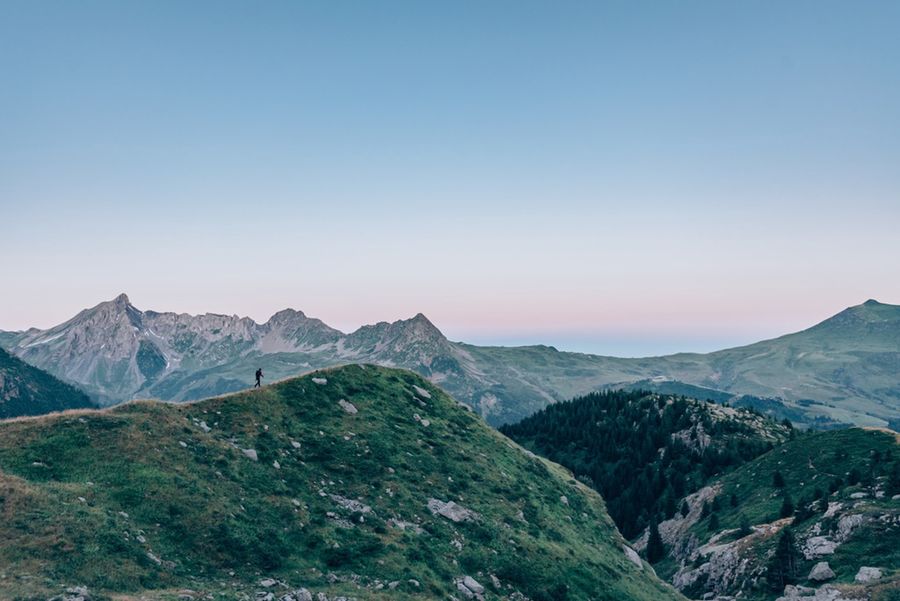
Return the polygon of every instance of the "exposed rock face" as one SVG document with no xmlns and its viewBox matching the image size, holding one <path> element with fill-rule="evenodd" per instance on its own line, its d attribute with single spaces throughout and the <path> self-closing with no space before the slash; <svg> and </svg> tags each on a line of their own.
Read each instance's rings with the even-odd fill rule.
<svg viewBox="0 0 900 601">
<path fill-rule="evenodd" d="M 815 581 L 826 581 L 834 578 L 835 574 L 828 563 L 829 562 L 818 562 L 811 570 L 808 576 L 808 580 Z"/>
<path fill-rule="evenodd" d="M 832 555 L 835 551 L 839 543 L 826 536 L 813 536 L 806 540 L 802 549 L 803 554 L 806 559 L 812 559 L 828 555 Z"/>
</svg>

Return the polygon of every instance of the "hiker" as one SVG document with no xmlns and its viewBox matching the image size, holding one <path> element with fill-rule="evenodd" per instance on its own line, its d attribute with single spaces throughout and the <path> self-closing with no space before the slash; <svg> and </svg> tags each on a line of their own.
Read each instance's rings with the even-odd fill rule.
<svg viewBox="0 0 900 601">
<path fill-rule="evenodd" d="M 256 383 L 254 387 L 255 388 L 261 387 L 261 378 L 263 377 L 263 373 L 261 368 L 257 368 L 255 375 L 256 379 Z"/>
</svg>

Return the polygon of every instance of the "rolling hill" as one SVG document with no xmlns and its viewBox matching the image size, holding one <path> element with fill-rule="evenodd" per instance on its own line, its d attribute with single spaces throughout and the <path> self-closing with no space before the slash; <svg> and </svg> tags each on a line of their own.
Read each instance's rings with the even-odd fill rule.
<svg viewBox="0 0 900 601">
<path fill-rule="evenodd" d="M 526 452 L 420 376 L 403 370 L 356 365 L 322 371 L 252 391 L 190 403 L 132 402 L 104 411 L 79 411 L 0 423 L 0 599 L 38 599 L 87 586 L 92 599 L 313 599 L 411 599 L 608 600 L 677 600 L 683 597 L 657 579 L 626 544 L 608 516 L 601 497 L 557 465 Z"/>
<path fill-rule="evenodd" d="M 432 381 L 497 425 L 518 421 L 548 405 L 605 388 L 623 388 L 640 381 L 702 387 L 707 398 L 717 397 L 739 405 L 739 397 L 773 416 L 788 417 L 800 425 L 818 427 L 851 424 L 879 427 L 897 425 L 900 418 L 900 307 L 871 301 L 847 309 L 807 330 L 750 345 L 706 354 L 683 353 L 669 356 L 631 359 L 562 352 L 547 346 L 513 347 L 484 347 L 449 341 L 423 314 L 393 323 L 382 322 L 345 334 L 292 309 L 281 311 L 261 325 L 248 318 L 210 314 L 198 316 L 139 310 L 123 295 L 83 311 L 70 320 L 47 330 L 0 332 L 0 339 L 14 354 L 68 382 L 76 384 L 104 404 L 149 397 L 182 402 L 247 388 L 257 367 L 262 367 L 269 382 L 315 369 L 360 361 L 411 369 Z"/>
</svg>

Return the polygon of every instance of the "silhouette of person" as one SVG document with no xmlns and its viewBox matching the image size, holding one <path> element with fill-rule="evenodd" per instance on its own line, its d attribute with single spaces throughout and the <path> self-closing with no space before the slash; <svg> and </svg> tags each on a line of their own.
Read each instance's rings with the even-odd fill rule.
<svg viewBox="0 0 900 601">
<path fill-rule="evenodd" d="M 263 373 L 261 368 L 258 368 L 255 373 L 256 381 L 254 388 L 261 387 L 261 378 L 263 377 Z"/>
</svg>

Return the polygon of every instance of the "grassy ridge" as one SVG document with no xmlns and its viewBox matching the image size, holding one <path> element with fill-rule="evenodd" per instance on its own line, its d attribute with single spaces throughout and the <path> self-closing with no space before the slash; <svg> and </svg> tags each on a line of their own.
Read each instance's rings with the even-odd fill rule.
<svg viewBox="0 0 900 601">
<path fill-rule="evenodd" d="M 141 401 L 102 412 L 85 412 L 0 423 L 0 567 L 0 598 L 43 594 L 77 583 L 110 593 L 143 592 L 152 600 L 184 586 L 233 598 L 253 592 L 260 577 L 271 576 L 301 587 L 359 598 L 439 598 L 458 593 L 454 580 L 468 574 L 486 586 L 486 598 L 506 598 L 518 591 L 533 599 L 677 599 L 671 589 L 627 560 L 601 498 L 555 465 L 527 454 L 434 387 L 408 371 L 350 365 L 268 387 L 182 406 Z M 455 523 L 428 510 L 429 499 L 452 500 L 477 514 L 474 520 Z M 354 415 L 337 401 L 346 400 L 358 410 Z M 397 582 L 396 589 L 378 588 L 389 582 Z"/>
</svg>

